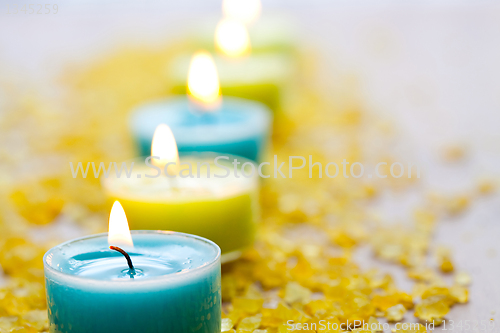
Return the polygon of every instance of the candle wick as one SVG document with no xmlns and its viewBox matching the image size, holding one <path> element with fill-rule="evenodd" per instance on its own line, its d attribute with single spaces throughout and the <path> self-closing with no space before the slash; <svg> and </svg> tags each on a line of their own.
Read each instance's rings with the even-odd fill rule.
<svg viewBox="0 0 500 333">
<path fill-rule="evenodd" d="M 116 251 L 120 253 L 126 258 L 128 265 L 130 269 L 130 270 L 135 271 L 135 269 L 132 263 L 132 261 L 128 253 L 119 247 L 113 246 L 109 246 L 110 249 Z"/>
</svg>

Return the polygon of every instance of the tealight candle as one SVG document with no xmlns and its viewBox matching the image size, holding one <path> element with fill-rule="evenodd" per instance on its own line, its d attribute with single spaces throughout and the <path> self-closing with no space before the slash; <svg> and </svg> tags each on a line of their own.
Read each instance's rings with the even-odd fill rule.
<svg viewBox="0 0 500 333">
<path fill-rule="evenodd" d="M 286 97 L 290 90 L 290 82 L 292 82 L 295 74 L 296 68 L 294 61 L 291 57 L 286 54 L 280 53 L 262 53 L 236 58 L 230 58 L 215 54 L 214 59 L 218 72 L 220 81 L 221 91 L 224 96 L 231 96 L 258 101 L 266 105 L 275 112 L 281 112 L 283 107 L 282 100 Z M 190 55 L 180 55 L 173 59 L 167 70 L 171 83 L 171 92 L 177 94 L 183 94 L 185 91 L 185 80 L 189 71 Z"/>
<path fill-rule="evenodd" d="M 292 57 L 296 56 L 297 50 L 297 34 L 290 20 L 284 16 L 272 15 L 267 15 L 251 26 L 247 26 L 248 46 L 253 54 L 275 53 L 274 52 L 286 54 Z M 202 47 L 211 50 L 216 50 L 227 55 L 222 48 L 213 32 L 220 28 L 221 21 L 217 19 L 211 19 L 202 23 L 192 34 L 193 43 L 198 47 Z"/>
<path fill-rule="evenodd" d="M 204 21 L 193 33 L 193 39 L 199 48 L 201 46 L 210 49 L 214 47 L 214 36 L 213 31 L 216 31 L 215 38 L 215 47 L 220 49 L 220 40 L 217 32 L 221 27 L 221 23 L 225 21 L 231 21 L 240 23 L 246 26 L 248 29 L 247 37 L 251 42 L 252 53 L 271 52 L 282 52 L 291 53 L 296 50 L 297 41 L 296 39 L 297 33 L 292 24 L 290 19 L 282 15 L 278 15 L 267 12 L 261 18 L 262 5 L 260 0 L 223 0 L 222 5 L 223 18 L 220 22 L 218 18 L 214 18 Z M 227 36 L 226 40 L 233 39 L 233 45 L 241 45 L 241 39 L 236 40 L 241 34 L 238 29 L 228 29 L 222 34 Z M 225 54 L 224 50 L 220 50 Z"/>
<path fill-rule="evenodd" d="M 268 106 L 279 115 L 284 108 L 283 103 L 293 88 L 291 84 L 297 74 L 296 34 L 287 20 L 282 17 L 268 16 L 258 20 L 261 10 L 260 0 L 223 0 L 223 18 L 217 21 L 208 20 L 201 25 L 199 30 L 194 33 L 193 47 L 205 49 L 216 52 L 215 61 L 219 70 L 222 93 L 225 95 L 260 101 Z M 172 84 L 171 91 L 176 94 L 183 93 L 184 79 L 188 70 L 189 57 L 185 55 L 180 55 L 172 60 L 168 73 Z"/>
<path fill-rule="evenodd" d="M 220 250 L 214 242 L 192 235 L 163 231 L 128 231 L 126 217 L 119 203 L 115 203 L 110 215 L 110 230 L 108 234 L 101 234 L 69 241 L 51 249 L 44 255 L 44 266 L 50 333 L 103 333 L 116 332 L 125 333 L 148 332 L 196 332 L 219 333 L 221 329 Z"/>
<path fill-rule="evenodd" d="M 174 138 L 167 125 L 160 125 L 154 135 L 152 146 L 152 155 L 158 157 L 143 161 L 134 161 L 133 170 L 129 175 L 120 177 L 113 175 L 103 180 L 104 188 L 111 199 L 120 201 L 126 209 L 131 229 L 154 229 L 180 231 L 194 234 L 210 239 L 219 245 L 223 254 L 222 261 L 228 261 L 240 256 L 240 251 L 253 243 L 258 206 L 257 202 L 258 178 L 255 163 L 244 158 L 226 155 L 218 159 L 220 154 L 210 153 L 188 155 L 178 159 Z M 232 164 L 236 158 L 239 165 Z"/>
<path fill-rule="evenodd" d="M 136 139 L 141 155 L 146 156 L 150 154 L 151 141 L 156 127 L 161 123 L 169 125 L 176 138 L 178 147 L 180 153 L 199 151 L 210 151 L 237 155 L 257 161 L 261 158 L 269 140 L 272 118 L 270 110 L 260 103 L 234 98 L 221 98 L 216 67 L 210 55 L 202 52 L 195 55 L 192 60 L 188 80 L 189 97 L 179 97 L 148 103 L 137 108 L 132 114 L 130 120 L 130 126 L 133 134 Z"/>
</svg>

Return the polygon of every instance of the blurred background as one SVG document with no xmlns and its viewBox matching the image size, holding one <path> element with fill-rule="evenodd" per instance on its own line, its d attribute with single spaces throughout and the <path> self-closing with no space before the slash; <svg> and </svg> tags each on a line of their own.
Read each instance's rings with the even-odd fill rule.
<svg viewBox="0 0 500 333">
<path fill-rule="evenodd" d="M 300 53 L 308 93 L 327 101 L 338 101 L 363 110 L 381 130 L 390 133 L 390 138 L 379 141 L 363 138 L 368 150 L 387 150 L 402 160 L 414 162 L 420 166 L 422 176 L 416 189 L 405 193 L 383 193 L 365 209 L 388 221 L 401 222 L 429 195 L 462 196 L 474 202 L 464 214 L 443 219 L 432 240 L 452 248 L 457 266 L 473 275 L 470 304 L 454 307 L 448 317 L 453 319 L 488 320 L 498 317 L 500 295 L 499 276 L 500 197 L 495 193 L 487 197 L 476 198 L 474 193 L 478 187 L 496 186 L 500 171 L 500 7 L 499 1 L 464 0 L 446 1 L 291 0 L 283 1 L 263 0 L 262 18 L 278 16 L 290 22 Z M 79 1 L 57 0 L 57 13 L 44 15 L 6 14 L 13 2 L 0 0 L 0 172 L 0 191 L 8 192 L 0 203 L 4 221 L 14 224 L 16 211 L 29 220 L 34 206 L 23 210 L 34 180 L 69 171 L 67 167 L 68 160 L 87 162 L 93 157 L 126 158 L 133 155 L 128 137 L 119 135 L 126 126 L 126 115 L 117 111 L 167 93 L 157 72 L 165 71 L 166 61 L 204 21 L 216 21 L 221 17 L 219 1 L 121 1 L 99 0 Z M 106 218 L 101 196 L 81 183 L 62 190 L 75 202 L 82 201 L 98 213 L 86 221 L 90 230 L 102 230 L 100 219 Z M 68 239 L 86 232 L 62 224 L 56 229 L 36 229 L 35 236 Z M 122 105 L 104 87 L 112 76 L 118 93 L 132 89 L 144 91 Z M 36 218 L 51 220 L 78 216 L 78 208 L 66 205 L 51 215 Z M 114 117 L 104 124 L 89 114 L 107 112 Z M 360 250 L 359 261 L 368 267 L 373 264 L 371 255 Z M 404 286 L 404 276 L 398 268 L 387 266 L 387 270 L 399 277 Z M 81 139 L 94 133 L 102 142 Z M 331 146 L 343 145 L 332 137 Z M 314 117 L 316 110 L 312 107 L 307 113 Z M 60 142 L 54 139 L 56 131 L 62 138 Z M 128 64 L 141 63 L 136 69 Z"/>
<path fill-rule="evenodd" d="M 472 152 L 477 172 L 492 172 L 497 171 L 495 158 L 498 154 L 497 138 L 499 98 L 500 50 L 498 35 L 500 28 L 498 17 L 500 9 L 496 1 L 360 1 L 268 1 L 263 4 L 263 17 L 278 13 L 293 19 L 297 37 L 305 49 L 317 52 L 316 65 L 323 80 L 316 88 L 327 94 L 332 92 L 332 81 L 340 81 L 339 77 L 352 77 L 351 83 L 356 85 L 362 101 L 370 110 L 398 122 L 398 127 L 414 145 L 411 150 L 415 149 L 426 160 L 444 146 L 459 144 Z M 132 1 L 89 1 L 84 3 L 61 1 L 58 14 L 47 15 L 6 15 L 8 1 L 2 1 L 1 69 L 3 82 L 42 86 L 43 90 L 37 89 L 38 93 L 55 94 L 62 88 L 57 79 L 65 69 L 94 61 L 111 52 L 134 47 L 160 47 L 181 40 L 203 20 L 221 17 L 219 1 L 146 1 L 139 4 Z M 1 96 L 4 104 L 8 96 Z M 465 181 L 463 176 L 455 181 Z"/>
</svg>

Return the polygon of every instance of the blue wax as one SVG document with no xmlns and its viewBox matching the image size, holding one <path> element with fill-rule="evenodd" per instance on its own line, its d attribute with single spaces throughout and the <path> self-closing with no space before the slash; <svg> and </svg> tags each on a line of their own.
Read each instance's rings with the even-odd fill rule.
<svg viewBox="0 0 500 333">
<path fill-rule="evenodd" d="M 164 332 L 181 333 L 188 332 L 219 333 L 221 329 L 220 262 L 220 250 L 215 243 L 199 237 L 181 233 L 154 231 L 132 231 L 134 248 L 121 247 L 130 254 L 135 270 L 130 270 L 123 255 L 108 248 L 107 233 L 79 239 L 62 244 L 48 251 L 44 257 L 46 288 L 50 328 L 51 333 L 102 333 L 106 332 L 133 333 L 141 332 L 148 333 Z"/>
<path fill-rule="evenodd" d="M 271 111 L 261 103 L 235 98 L 223 97 L 223 102 L 219 110 L 210 112 L 203 112 L 196 110 L 186 97 L 178 97 L 151 103 L 141 106 L 134 111 L 130 119 L 130 126 L 140 152 L 141 156 L 150 156 L 151 142 L 155 129 L 159 124 L 164 123 L 170 127 L 175 137 L 180 154 L 184 153 L 209 151 L 242 156 L 255 161 L 259 161 L 268 142 L 270 135 L 272 118 Z"/>
</svg>

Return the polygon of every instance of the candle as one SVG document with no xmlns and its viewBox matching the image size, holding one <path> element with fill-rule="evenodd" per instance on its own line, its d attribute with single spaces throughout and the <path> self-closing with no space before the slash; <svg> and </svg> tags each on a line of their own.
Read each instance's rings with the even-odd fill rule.
<svg viewBox="0 0 500 333">
<path fill-rule="evenodd" d="M 214 49 L 214 36 L 213 32 L 216 31 L 215 38 L 215 48 L 220 50 L 220 44 L 218 38 L 218 31 L 221 27 L 221 22 L 228 21 L 238 22 L 246 26 L 248 30 L 246 34 L 251 42 L 252 53 L 256 54 L 266 52 L 282 52 L 291 54 L 296 51 L 297 39 L 297 34 L 291 21 L 288 17 L 267 12 L 261 17 L 262 6 L 260 0 L 224 0 L 222 4 L 223 19 L 215 18 L 208 19 L 195 28 L 193 32 L 193 41 L 197 47 L 202 47 L 210 49 Z M 236 38 L 240 33 L 228 29 L 225 34 L 226 36 Z M 228 54 L 222 50 L 222 54 Z"/>
<path fill-rule="evenodd" d="M 297 54 L 297 34 L 290 20 L 284 16 L 272 15 L 267 15 L 251 26 L 247 26 L 247 34 L 249 42 L 249 46 L 253 54 L 276 53 L 282 53 L 294 58 Z M 224 53 L 218 44 L 217 35 L 214 41 L 214 33 L 220 26 L 221 21 L 217 19 L 213 19 L 205 21 L 192 33 L 193 47 L 201 47 L 210 50 L 217 50 Z"/>
<path fill-rule="evenodd" d="M 260 15 L 262 6 L 260 0 L 223 0 L 222 5 L 222 10 L 224 17 L 239 21 L 245 24 L 249 24 L 257 20 Z"/>
<path fill-rule="evenodd" d="M 130 234 L 124 212 L 119 203 L 115 203 L 110 214 L 110 229 L 108 234 L 101 234 L 69 241 L 51 249 L 44 255 L 44 267 L 50 332 L 79 333 L 103 333 L 116 332 L 125 333 L 148 332 L 196 332 L 219 333 L 221 328 L 220 267 L 220 249 L 211 241 L 192 235 L 163 231 L 135 231 Z"/>
<path fill-rule="evenodd" d="M 290 88 L 290 84 L 293 80 L 296 67 L 293 60 L 285 54 L 275 53 L 263 53 L 240 58 L 232 59 L 217 55 L 213 57 L 218 70 L 222 94 L 225 96 L 231 96 L 258 101 L 266 105 L 275 112 L 280 112 L 283 108 L 282 101 L 286 96 Z M 189 70 L 190 56 L 186 55 L 178 55 L 172 62 L 168 68 L 168 75 L 171 81 L 171 91 L 175 94 L 183 94 L 185 91 L 185 80 Z"/>
<path fill-rule="evenodd" d="M 232 58 L 217 54 L 214 59 L 219 75 L 221 91 L 224 96 L 231 96 L 258 101 L 266 105 L 272 110 L 279 113 L 283 109 L 282 101 L 287 95 L 291 88 L 291 84 L 296 74 L 296 67 L 295 60 L 287 54 L 281 53 L 264 53 L 260 54 L 254 54 L 242 57 Z M 172 60 L 166 71 L 171 81 L 171 92 L 175 94 L 183 94 L 185 91 L 185 80 L 189 71 L 190 55 L 182 54 Z M 232 52 L 247 52 L 240 50 L 233 50 Z"/>
<path fill-rule="evenodd" d="M 180 153 L 199 151 L 210 151 L 242 156 L 256 161 L 261 159 L 268 142 L 271 129 L 272 115 L 268 108 L 259 103 L 235 98 L 221 98 L 217 73 L 213 60 L 209 54 L 202 52 L 194 55 L 191 64 L 188 79 L 189 97 L 178 97 L 149 103 L 138 107 L 132 114 L 130 120 L 130 126 L 141 155 L 148 156 L 150 152 L 151 142 L 156 126 L 161 123 L 169 125 L 176 138 L 178 148 Z"/>
<path fill-rule="evenodd" d="M 242 250 L 253 243 L 258 206 L 258 182 L 255 163 L 244 158 L 228 155 L 215 161 L 220 154 L 212 153 L 202 153 L 183 156 L 180 161 L 176 153 L 174 137 L 166 125 L 160 125 L 155 132 L 152 145 L 152 155 L 159 157 L 135 162 L 129 177 L 113 175 L 102 180 L 108 196 L 113 200 L 119 200 L 126 209 L 131 229 L 152 229 L 171 230 L 191 233 L 210 239 L 219 245 L 223 254 L 223 262 L 237 258 Z M 239 165 L 232 165 L 236 158 Z M 253 170 L 253 175 L 249 174 Z"/>
<path fill-rule="evenodd" d="M 208 21 L 200 27 L 200 31 L 195 34 L 191 48 L 204 48 L 208 50 L 218 52 L 215 58 L 221 81 L 222 91 L 224 95 L 256 100 L 265 104 L 279 115 L 284 107 L 282 102 L 294 87 L 290 84 L 297 74 L 297 55 L 295 51 L 295 34 L 288 21 L 278 17 L 268 17 L 253 24 L 260 14 L 261 8 L 260 0 L 223 0 L 223 18 L 216 23 Z M 189 56 L 180 55 L 172 60 L 167 72 L 171 82 L 171 92 L 181 95 L 184 91 L 184 80 L 188 70 Z"/>
<path fill-rule="evenodd" d="M 265 20 L 252 24 L 260 16 L 261 6 L 260 0 L 223 0 L 223 17 L 215 26 L 210 23 L 203 26 L 195 42 L 196 47 L 201 47 L 211 50 L 216 50 L 219 54 L 214 58 L 220 74 L 223 95 L 238 97 L 260 101 L 279 114 L 283 108 L 282 103 L 283 98 L 289 93 L 296 69 L 296 59 L 291 45 L 295 44 L 289 37 L 295 36 L 289 26 L 282 20 L 274 18 Z M 185 55 L 181 55 L 173 60 L 168 70 L 168 74 L 172 82 L 172 93 L 183 94 L 184 80 L 188 69 L 189 57 Z"/>
</svg>

